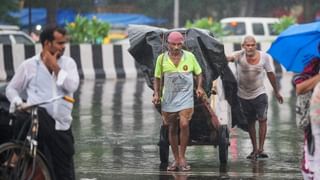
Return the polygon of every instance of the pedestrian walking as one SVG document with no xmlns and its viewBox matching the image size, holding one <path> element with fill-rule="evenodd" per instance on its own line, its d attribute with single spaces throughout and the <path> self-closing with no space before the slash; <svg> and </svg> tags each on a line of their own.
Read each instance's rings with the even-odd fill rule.
<svg viewBox="0 0 320 180">
<path fill-rule="evenodd" d="M 313 138 L 314 138 L 314 145 L 313 162 L 311 166 L 314 174 L 313 177 L 315 180 L 319 180 L 320 178 L 320 83 L 318 82 L 314 89 L 310 102 L 310 120 Z"/>
<path fill-rule="evenodd" d="M 266 136 L 267 130 L 267 121 L 268 99 L 266 92 L 266 89 L 264 85 L 265 72 L 273 88 L 274 94 L 280 104 L 283 104 L 283 99 L 278 90 L 278 87 L 276 82 L 276 78 L 271 66 L 272 57 L 268 54 L 264 52 L 257 50 L 256 39 L 252 36 L 247 36 L 243 38 L 242 46 L 242 50 L 234 53 L 230 56 L 227 56 L 227 60 L 230 62 L 235 62 L 236 68 L 236 73 L 238 84 L 238 95 L 240 100 L 240 104 L 244 114 L 248 122 L 248 130 L 252 145 L 253 148 L 251 153 L 246 157 L 249 159 L 264 158 L 268 158 L 268 156 L 264 151 L 264 144 Z M 259 125 L 259 146 L 257 146 L 256 133 L 255 124 L 258 119 Z"/>
<path fill-rule="evenodd" d="M 194 101 L 193 97 L 194 87 L 194 76 L 196 81 L 195 88 L 197 97 L 201 97 L 204 95 L 204 91 L 202 87 L 202 70 L 195 57 L 191 52 L 182 49 L 184 41 L 183 35 L 179 32 L 174 31 L 169 34 L 167 40 L 168 46 L 168 50 L 158 56 L 155 69 L 154 91 L 153 102 L 155 104 L 161 104 L 161 112 L 164 125 L 168 125 L 169 131 L 169 141 L 173 155 L 174 161 L 167 168 L 168 171 L 174 171 L 179 169 L 183 171 L 187 171 L 191 169 L 190 165 L 188 165 L 185 155 L 189 139 L 189 122 L 194 111 Z M 179 128 L 181 133 L 178 135 Z M 178 145 L 180 141 L 180 148 Z"/>
<path fill-rule="evenodd" d="M 301 162 L 301 171 L 303 176 L 305 180 L 313 179 L 313 172 L 312 168 L 313 158 L 311 151 L 310 146 L 313 142 L 312 134 L 312 130 L 310 122 L 310 113 L 308 113 L 310 105 L 310 99 L 313 91 L 317 83 L 320 82 L 320 76 L 319 72 L 320 68 L 320 58 L 313 58 L 310 62 L 304 69 L 302 73 L 295 75 L 293 79 L 293 83 L 295 86 L 297 97 L 297 99 L 301 98 L 305 98 L 306 103 L 305 108 L 301 107 L 297 107 L 297 116 L 302 120 L 297 119 L 301 122 L 296 123 L 302 128 L 304 133 L 304 137 L 303 152 Z M 299 112 L 303 110 L 305 112 Z"/>
</svg>

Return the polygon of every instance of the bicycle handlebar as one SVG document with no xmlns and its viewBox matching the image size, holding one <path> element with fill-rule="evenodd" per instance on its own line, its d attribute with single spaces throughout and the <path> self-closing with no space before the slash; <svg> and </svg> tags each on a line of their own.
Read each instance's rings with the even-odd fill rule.
<svg viewBox="0 0 320 180">
<path fill-rule="evenodd" d="M 59 99 L 63 99 L 68 102 L 73 103 L 75 102 L 75 99 L 69 96 L 65 96 L 61 95 L 62 96 L 57 96 L 47 100 L 45 100 L 41 102 L 29 105 L 27 103 L 26 105 L 19 108 L 17 109 L 22 110 L 27 110 L 36 106 L 43 105 L 41 104 L 46 104 L 57 100 Z"/>
</svg>

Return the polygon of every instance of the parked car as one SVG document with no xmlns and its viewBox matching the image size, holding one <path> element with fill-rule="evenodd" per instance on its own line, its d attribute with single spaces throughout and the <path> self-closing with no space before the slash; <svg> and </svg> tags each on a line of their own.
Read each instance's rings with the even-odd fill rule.
<svg viewBox="0 0 320 180">
<path fill-rule="evenodd" d="M 0 25 L 0 44 L 22 44 L 31 45 L 35 44 L 34 40 L 28 35 L 24 32 L 20 30 L 18 26 L 10 25 Z"/>
<path fill-rule="evenodd" d="M 224 31 L 228 32 L 226 36 L 222 37 L 222 42 L 241 43 L 243 37 L 247 35 L 252 35 L 256 37 L 257 42 L 272 42 L 277 37 L 277 33 L 273 30 L 273 24 L 278 23 L 279 19 L 278 18 L 258 17 L 231 17 L 227 18 L 224 18 L 220 20 L 224 30 Z"/>
</svg>

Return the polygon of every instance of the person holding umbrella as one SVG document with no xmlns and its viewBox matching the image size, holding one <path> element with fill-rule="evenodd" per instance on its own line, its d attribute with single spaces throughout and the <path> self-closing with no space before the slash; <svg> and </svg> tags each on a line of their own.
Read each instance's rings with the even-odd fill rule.
<svg viewBox="0 0 320 180">
<path fill-rule="evenodd" d="M 251 153 L 246 157 L 249 159 L 264 158 L 268 158 L 268 156 L 264 151 L 264 144 L 266 136 L 267 128 L 267 120 L 268 98 L 266 93 L 266 89 L 263 83 L 264 81 L 264 73 L 266 72 L 268 78 L 273 88 L 275 96 L 280 104 L 283 104 L 283 99 L 278 90 L 278 88 L 275 75 L 270 65 L 272 58 L 269 54 L 264 52 L 256 50 L 256 39 L 252 36 L 247 36 L 243 38 L 242 46 L 243 50 L 236 52 L 231 56 L 228 56 L 227 59 L 230 62 L 235 62 L 238 81 L 238 94 L 240 101 L 241 107 L 246 118 L 248 122 L 248 130 L 252 145 L 253 149 Z M 257 146 L 255 123 L 257 119 L 259 123 L 259 146 Z"/>
<path fill-rule="evenodd" d="M 186 160 L 185 155 L 186 150 L 189 140 L 189 122 L 191 119 L 194 109 L 194 101 L 193 97 L 194 83 L 194 76 L 196 80 L 195 88 L 197 97 L 202 97 L 205 93 L 202 87 L 202 70 L 194 55 L 190 52 L 182 49 L 184 41 L 183 35 L 180 32 L 174 31 L 169 34 L 167 39 L 168 43 L 168 51 L 163 53 L 158 56 L 155 69 L 154 91 L 153 102 L 155 104 L 161 104 L 161 112 L 164 125 L 168 125 L 169 129 L 169 140 L 173 154 L 174 160 L 172 164 L 167 167 L 167 171 L 174 171 L 178 170 L 187 171 L 191 169 Z M 180 127 L 180 133 L 178 137 L 178 130 Z M 178 145 L 180 141 L 180 148 Z"/>
<path fill-rule="evenodd" d="M 313 167 L 313 178 L 317 180 L 318 179 L 320 179 L 320 133 L 320 83 L 318 82 L 314 89 L 314 91 L 310 100 L 310 116 L 312 133 L 314 140 L 314 144 L 315 150 L 314 148 Z"/>
<path fill-rule="evenodd" d="M 282 32 L 272 44 L 268 51 L 268 53 L 288 70 L 299 74 L 294 76 L 293 81 L 297 95 L 296 114 L 298 127 L 303 128 L 304 134 L 304 140 L 303 155 L 301 163 L 301 168 L 304 179 L 313 179 L 313 174 L 311 168 L 312 157 L 308 150 L 308 144 L 310 144 L 312 135 L 310 124 L 310 115 L 308 111 L 310 103 L 310 98 L 313 90 L 318 82 L 320 82 L 319 66 L 320 58 L 320 22 L 316 21 L 311 23 L 292 25 Z M 300 107 L 304 102 L 306 105 Z"/>
<path fill-rule="evenodd" d="M 320 68 L 320 60 L 318 57 L 314 57 L 304 69 L 302 73 L 296 74 L 293 78 L 293 84 L 295 85 L 296 91 L 297 96 L 302 95 L 309 93 L 310 93 L 310 97 L 308 98 L 311 98 L 311 94 L 316 85 L 320 82 L 320 76 L 319 72 Z M 305 179 L 313 179 L 313 173 L 312 166 L 313 156 L 309 153 L 310 151 L 310 145 L 312 142 L 312 133 L 310 121 L 310 115 L 306 113 L 306 115 L 308 119 L 308 123 L 305 128 L 303 126 L 304 138 L 303 151 L 302 155 L 301 166 L 301 171 L 304 178 Z M 308 99 L 309 103 L 310 99 Z M 309 107 L 309 105 L 306 106 Z"/>
</svg>

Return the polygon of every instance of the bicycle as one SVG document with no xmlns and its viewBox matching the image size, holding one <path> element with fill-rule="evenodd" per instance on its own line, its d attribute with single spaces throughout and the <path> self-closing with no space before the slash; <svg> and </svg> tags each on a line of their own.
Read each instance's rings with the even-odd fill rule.
<svg viewBox="0 0 320 180">
<path fill-rule="evenodd" d="M 49 166 L 47 161 L 43 154 L 37 149 L 38 144 L 37 140 L 39 125 L 38 112 L 38 108 L 40 105 L 49 103 L 59 99 L 63 99 L 69 102 L 73 103 L 74 99 L 70 97 L 64 96 L 57 96 L 57 97 L 35 104 L 26 106 L 19 109 L 25 111 L 30 111 L 31 120 L 30 121 L 30 126 L 28 130 L 27 135 L 24 141 L 16 140 L 9 142 L 0 145 L 0 180 L 53 180 L 53 172 Z M 11 116 L 12 117 L 11 121 L 14 120 L 15 114 L 14 112 Z"/>
</svg>

